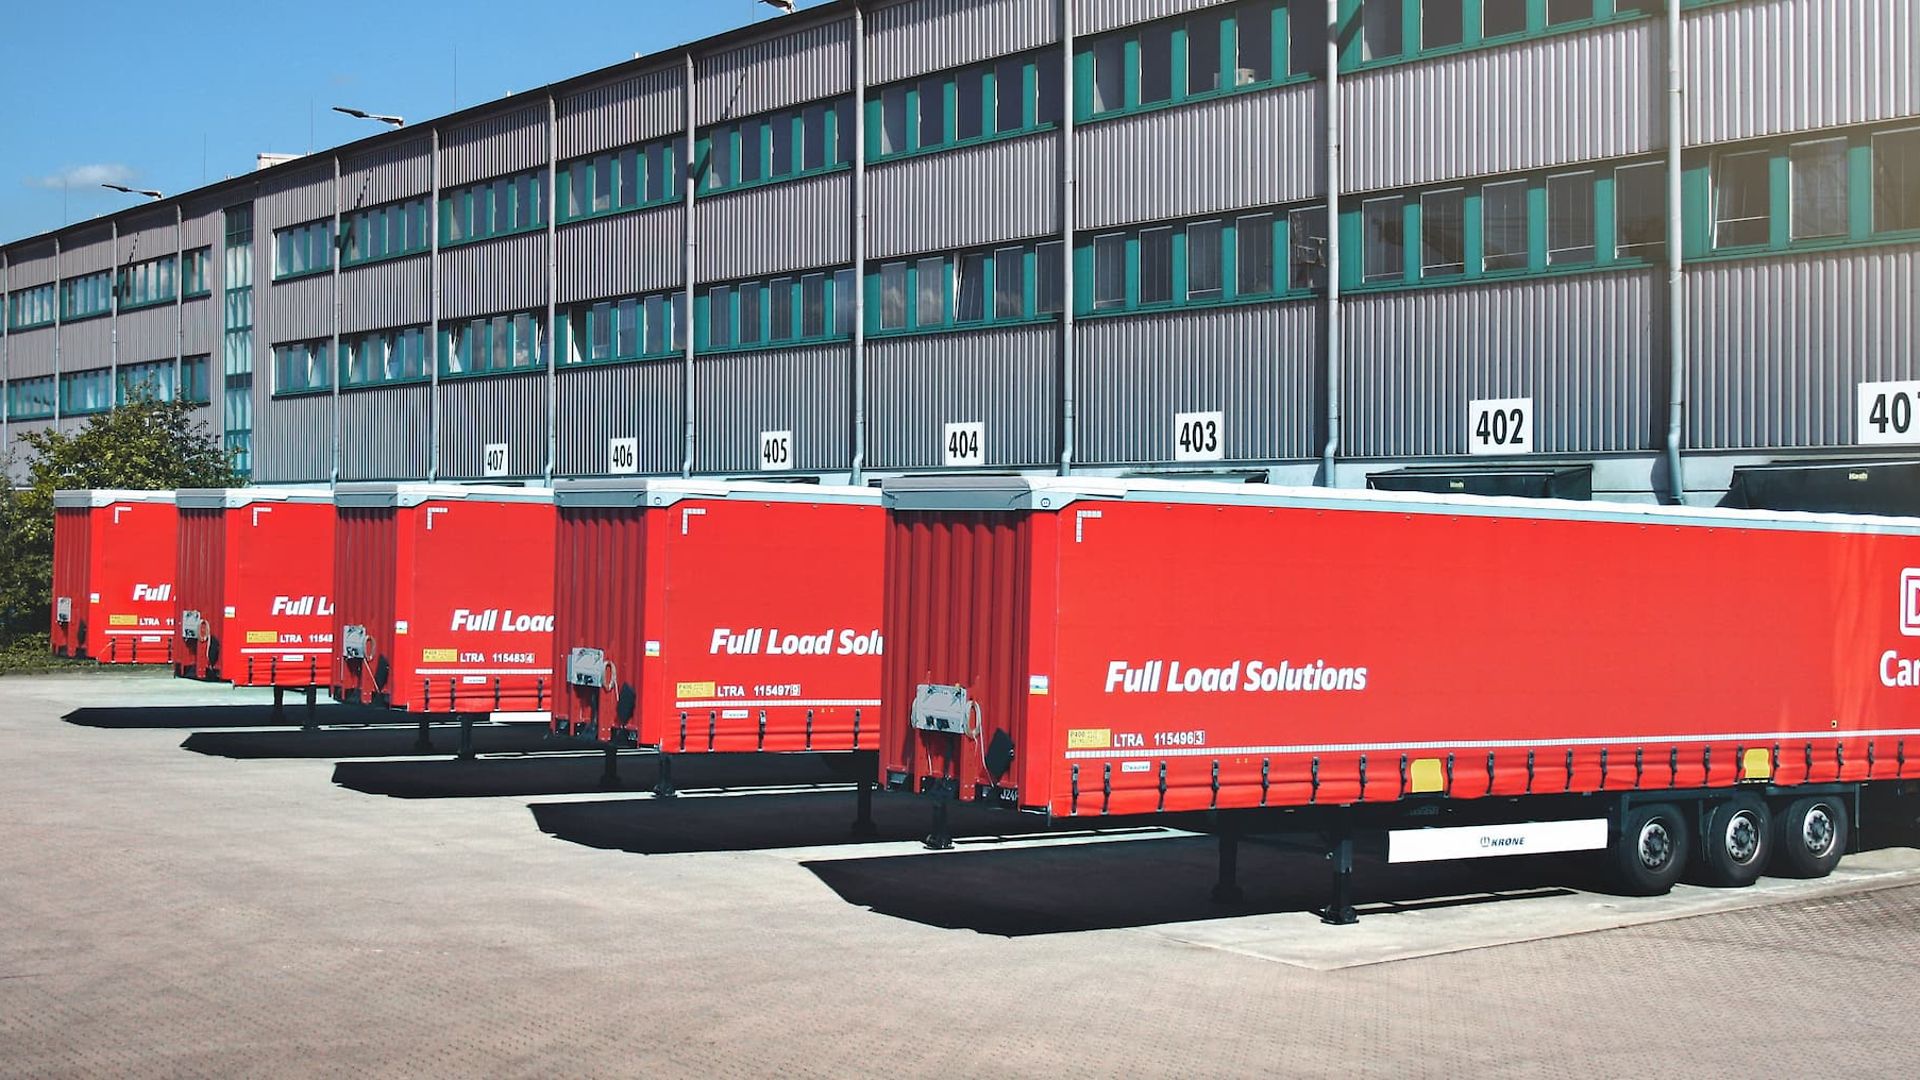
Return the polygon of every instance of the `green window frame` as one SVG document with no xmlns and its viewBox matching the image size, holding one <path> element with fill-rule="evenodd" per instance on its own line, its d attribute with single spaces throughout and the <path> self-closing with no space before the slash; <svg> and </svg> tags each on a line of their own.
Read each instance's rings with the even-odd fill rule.
<svg viewBox="0 0 1920 1080">
<path fill-rule="evenodd" d="M 122 365 L 118 370 L 115 382 L 115 406 L 126 405 L 134 396 L 136 390 L 144 390 L 149 398 L 160 401 L 172 401 L 176 393 L 176 365 L 173 359 Z"/>
<path fill-rule="evenodd" d="M 1324 9 L 1312 0 L 1240 0 L 1183 15 L 1132 26 L 1090 37 L 1077 47 L 1074 58 L 1075 121 L 1084 123 L 1313 80 L 1322 63 L 1317 46 Z M 1294 27 L 1295 14 L 1306 26 Z"/>
<path fill-rule="evenodd" d="M 273 277 L 276 282 L 327 273 L 332 270 L 334 257 L 333 221 L 330 217 L 275 230 L 273 235 L 275 260 Z"/>
<path fill-rule="evenodd" d="M 180 276 L 180 286 L 183 299 L 195 299 L 211 295 L 209 271 L 211 260 L 211 247 L 202 247 L 183 252 Z"/>
<path fill-rule="evenodd" d="M 428 328 L 422 325 L 386 329 L 341 336 L 338 354 L 339 378 L 342 389 L 376 387 L 424 382 L 429 379 Z"/>
<path fill-rule="evenodd" d="M 108 412 L 114 405 L 113 371 L 110 367 L 60 373 L 59 379 L 59 411 L 62 416 L 81 416 Z"/>
<path fill-rule="evenodd" d="M 554 336 L 559 366 L 570 367 L 667 359 L 683 354 L 685 342 L 684 291 L 674 290 L 607 298 L 565 306 L 560 309 Z"/>
<path fill-rule="evenodd" d="M 7 385 L 7 417 L 10 422 L 55 418 L 56 414 L 56 381 L 53 375 L 11 380 Z"/>
<path fill-rule="evenodd" d="M 430 246 L 427 212 L 428 196 L 423 195 L 374 207 L 355 209 L 343 215 L 340 260 L 344 268 L 427 252 Z"/>
<path fill-rule="evenodd" d="M 856 301 L 853 270 L 845 266 L 812 268 L 761 278 L 711 283 L 701 286 L 696 295 L 694 314 L 695 347 L 697 352 L 712 353 L 794 347 L 850 340 Z"/>
<path fill-rule="evenodd" d="M 440 228 L 440 247 L 445 248 L 544 229 L 546 222 L 545 192 L 546 176 L 544 167 L 496 177 L 443 191 L 439 202 Z"/>
<path fill-rule="evenodd" d="M 274 376 L 273 397 L 280 397 L 329 392 L 332 385 L 331 345 L 327 339 L 308 339 L 274 345 L 271 349 Z"/>
<path fill-rule="evenodd" d="M 664 138 L 572 159 L 559 165 L 556 181 L 557 222 L 565 223 L 674 204 L 681 198 L 682 139 Z"/>
<path fill-rule="evenodd" d="M 1688 261 L 1761 257 L 1789 252 L 1920 242 L 1920 128 L 1910 120 L 1751 141 L 1690 152 L 1683 177 L 1685 252 Z"/>
<path fill-rule="evenodd" d="M 875 263 L 866 276 L 866 334 L 875 337 L 972 329 L 1052 321 L 1064 307 L 1060 291 L 1064 276 L 1064 243 L 1056 239 L 1006 242 L 956 251 L 906 256 Z"/>
<path fill-rule="evenodd" d="M 1001 140 L 1056 129 L 1061 121 L 1063 106 L 1060 61 L 1056 51 L 1037 51 L 932 74 L 875 88 L 867 96 L 867 160 L 881 162 Z"/>
<path fill-rule="evenodd" d="M 697 194 L 707 195 L 820 175 L 850 168 L 853 160 L 853 100 L 849 94 L 798 105 L 777 111 L 727 121 L 698 130 L 695 147 Z"/>
<path fill-rule="evenodd" d="M 173 302 L 176 298 L 177 283 L 176 278 L 177 261 L 174 255 L 169 255 L 124 267 L 119 272 L 117 285 L 120 310 L 126 311 Z"/>
<path fill-rule="evenodd" d="M 55 312 L 56 285 L 52 282 L 41 285 L 18 289 L 8 293 L 6 311 L 8 333 L 23 331 L 51 325 L 56 321 Z"/>
<path fill-rule="evenodd" d="M 111 314 L 113 307 L 113 270 L 104 270 L 63 279 L 60 283 L 60 318 L 62 322 L 74 322 Z"/>
<path fill-rule="evenodd" d="M 443 321 L 439 330 L 438 350 L 440 374 L 442 378 L 466 378 L 545 369 L 547 344 L 543 314 L 539 311 L 516 311 L 482 317 Z"/>
<path fill-rule="evenodd" d="M 1081 233 L 1075 241 L 1075 309 L 1077 316 L 1088 317 L 1223 306 L 1310 296 L 1313 264 L 1307 261 L 1313 248 L 1304 235 L 1299 246 L 1292 241 L 1299 230 L 1313 227 L 1312 207 L 1257 207 L 1231 212 Z"/>
<path fill-rule="evenodd" d="M 1663 0 L 1338 0 L 1342 70 L 1361 70 L 1557 35 L 1652 16 L 1663 10 Z M 1721 0 L 1686 0 L 1689 7 Z"/>
</svg>

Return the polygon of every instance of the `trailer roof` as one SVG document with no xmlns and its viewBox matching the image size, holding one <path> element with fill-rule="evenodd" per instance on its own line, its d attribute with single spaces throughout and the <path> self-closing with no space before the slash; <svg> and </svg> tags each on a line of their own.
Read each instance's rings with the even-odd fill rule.
<svg viewBox="0 0 1920 1080">
<path fill-rule="evenodd" d="M 176 494 L 176 502 L 181 508 L 202 509 L 217 509 L 238 508 L 261 503 L 309 503 L 332 504 L 334 491 L 323 485 L 303 486 L 274 486 L 231 488 L 181 489 Z"/>
<path fill-rule="evenodd" d="M 1920 518 L 1525 498 L 1172 480 L 1089 477 L 970 476 L 889 478 L 882 485 L 887 508 L 899 511 L 1056 512 L 1076 503 L 1127 502 L 1239 505 L 1361 511 L 1610 521 L 1704 526 L 1920 535 Z"/>
<path fill-rule="evenodd" d="M 175 503 L 175 493 L 171 491 L 157 491 L 114 489 L 57 490 L 54 495 L 54 506 L 59 507 L 103 507 L 127 502 L 169 504 Z"/>
<path fill-rule="evenodd" d="M 831 503 L 879 505 L 882 495 L 878 488 L 779 482 L 666 478 L 600 479 L 556 482 L 554 491 L 557 504 L 564 507 L 665 507 L 686 499 L 746 499 L 765 502 Z"/>
<path fill-rule="evenodd" d="M 340 485 L 333 491 L 337 506 L 363 508 L 410 507 L 429 502 L 454 501 L 516 503 L 552 503 L 553 491 L 547 487 L 494 485 L 468 485 L 449 483 L 353 483 Z"/>
</svg>

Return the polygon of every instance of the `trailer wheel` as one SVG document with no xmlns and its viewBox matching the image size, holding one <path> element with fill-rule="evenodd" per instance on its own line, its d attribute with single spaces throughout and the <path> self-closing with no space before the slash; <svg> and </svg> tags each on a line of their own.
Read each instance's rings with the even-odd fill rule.
<svg viewBox="0 0 1920 1080">
<path fill-rule="evenodd" d="M 1723 887 L 1743 887 L 1753 884 L 1765 870 L 1774 848 L 1772 818 L 1765 803 L 1751 795 L 1738 795 L 1713 803 L 1707 810 L 1702 832 L 1701 866 L 1708 883 Z"/>
<path fill-rule="evenodd" d="M 1686 819 L 1678 808 L 1668 803 L 1632 807 L 1622 818 L 1612 853 L 1615 873 L 1622 890 L 1630 895 L 1652 896 L 1665 894 L 1677 883 L 1688 862 L 1689 846 Z"/>
<path fill-rule="evenodd" d="M 1833 796 L 1810 796 L 1794 800 L 1774 820 L 1775 861 L 1778 872 L 1788 876 L 1814 878 L 1827 876 L 1836 867 L 1848 844 L 1849 816 L 1843 801 Z"/>
</svg>

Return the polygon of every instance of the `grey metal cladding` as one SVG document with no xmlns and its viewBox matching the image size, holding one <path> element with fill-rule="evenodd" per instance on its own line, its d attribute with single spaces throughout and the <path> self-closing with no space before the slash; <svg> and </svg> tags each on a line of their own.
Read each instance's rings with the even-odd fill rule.
<svg viewBox="0 0 1920 1080">
<path fill-rule="evenodd" d="M 118 335 L 119 361 L 124 364 L 170 359 L 176 356 L 180 345 L 180 311 L 172 303 L 123 313 L 119 316 Z"/>
<path fill-rule="evenodd" d="M 63 324 L 60 328 L 60 365 L 62 372 L 109 366 L 112 362 L 113 319 L 108 317 L 96 317 L 77 322 Z"/>
<path fill-rule="evenodd" d="M 1643 153 L 1659 146 L 1664 138 L 1663 65 L 1655 20 L 1641 20 L 1352 74 L 1342 79 L 1344 185 L 1348 191 L 1368 191 Z"/>
<path fill-rule="evenodd" d="M 60 271 L 62 278 L 109 269 L 115 267 L 113 235 L 110 228 L 104 225 L 85 233 L 69 235 L 61 242 Z"/>
<path fill-rule="evenodd" d="M 1222 411 L 1224 452 L 1227 460 L 1265 461 L 1308 458 L 1318 453 L 1317 436 L 1322 402 L 1318 359 L 1322 314 L 1313 302 L 1288 302 L 1083 320 L 1076 327 L 1077 406 L 1076 461 L 1086 465 L 1164 462 L 1174 458 L 1176 413 Z"/>
<path fill-rule="evenodd" d="M 422 254 L 387 260 L 341 270 L 340 279 L 341 301 L 341 331 L 345 333 L 429 323 L 431 315 L 431 264 L 429 256 Z"/>
<path fill-rule="evenodd" d="M 851 91 L 851 18 L 844 17 L 755 41 L 739 47 L 696 58 L 696 123 L 703 126 L 725 119 L 752 115 Z"/>
<path fill-rule="evenodd" d="M 143 262 L 163 256 L 175 254 L 179 234 L 173 214 L 170 209 L 164 216 L 152 215 L 137 220 L 137 225 L 130 221 L 122 224 L 120 232 L 118 265 L 123 265 L 129 262 Z"/>
<path fill-rule="evenodd" d="M 560 422 L 556 472 L 563 476 L 592 476 L 608 474 L 610 439 L 636 438 L 638 451 L 637 471 L 642 474 L 677 473 L 680 468 L 683 434 L 683 363 L 679 359 L 630 364 L 586 366 L 557 373 L 557 403 Z"/>
<path fill-rule="evenodd" d="M 331 275 L 321 274 L 273 284 L 266 292 L 266 304 L 256 304 L 255 338 L 264 333 L 268 345 L 328 336 L 334 332 L 333 311 L 334 284 Z M 254 295 L 259 296 L 261 290 L 256 286 Z"/>
<path fill-rule="evenodd" d="M 220 353 L 222 344 L 222 303 L 212 297 L 185 301 L 181 308 L 184 352 L 188 355 Z"/>
<path fill-rule="evenodd" d="M 9 376 L 14 379 L 51 374 L 55 369 L 55 330 L 52 326 L 38 329 L 12 332 L 6 338 Z"/>
<path fill-rule="evenodd" d="M 455 318 L 541 308 L 546 304 L 546 235 L 543 230 L 475 242 L 441 251 L 442 318 Z"/>
<path fill-rule="evenodd" d="M 264 397 L 257 392 L 254 410 L 253 479 L 260 483 L 328 480 L 331 472 L 332 398 L 324 394 L 279 398 Z M 256 388 L 267 381 L 256 376 Z"/>
<path fill-rule="evenodd" d="M 683 66 L 636 73 L 621 79 L 567 94 L 557 101 L 558 155 L 564 159 L 630 145 L 684 131 Z"/>
<path fill-rule="evenodd" d="M 345 391 L 340 394 L 342 433 L 342 480 L 422 479 L 426 476 L 430 455 L 431 428 L 430 414 L 432 387 L 425 383 L 404 386 Z"/>
<path fill-rule="evenodd" d="M 1073 5 L 1075 34 L 1089 35 L 1124 26 L 1141 23 L 1225 3 L 1230 0 L 1066 0 Z"/>
<path fill-rule="evenodd" d="M 955 249 L 1057 233 L 1059 227 L 1058 134 L 1043 134 L 877 164 L 868 169 L 869 258 Z"/>
<path fill-rule="evenodd" d="M 558 303 L 565 303 L 670 289 L 681 285 L 684 269 L 683 208 L 673 206 L 599 218 L 560 227 L 557 234 L 558 254 Z"/>
<path fill-rule="evenodd" d="M 1920 114 L 1920 11 L 1911 0 L 1773 0 L 1762 3 L 1719 4 L 1688 14 L 1684 30 L 1685 107 L 1689 143 L 1711 143 L 1821 127 L 1840 126 Z"/>
<path fill-rule="evenodd" d="M 768 184 L 696 201 L 697 281 L 715 281 L 850 263 L 850 171 L 842 170 L 826 175 Z"/>
<path fill-rule="evenodd" d="M 270 250 L 272 230 L 330 216 L 335 212 L 331 163 L 323 167 L 292 169 L 281 175 L 270 174 L 262 180 L 260 195 L 255 204 L 256 249 L 266 247 Z"/>
<path fill-rule="evenodd" d="M 1645 450 L 1652 446 L 1654 341 L 1664 341 L 1655 270 L 1634 270 L 1463 287 L 1410 290 L 1343 298 L 1343 455 L 1355 457 L 1464 455 L 1468 451 L 1467 419 L 1470 400 L 1532 397 L 1536 453 L 1592 453 Z"/>
<path fill-rule="evenodd" d="M 1076 131 L 1080 168 L 1078 212 L 1080 227 L 1093 228 L 1318 198 L 1324 188 L 1319 92 L 1314 86 L 1294 86 L 1248 94 L 1232 95 L 1189 106 L 1085 124 Z"/>
<path fill-rule="evenodd" d="M 1798 255 L 1794 258 L 1700 264 L 1688 267 L 1689 445 L 1702 448 L 1825 447 L 1855 444 L 1856 384 L 1920 378 L 1920 247 Z"/>
<path fill-rule="evenodd" d="M 1058 0 L 905 0 L 873 7 L 866 19 L 868 84 L 877 85 L 1018 53 L 1058 40 Z"/>
<path fill-rule="evenodd" d="M 484 448 L 491 443 L 508 446 L 507 475 L 514 477 L 541 476 L 545 470 L 547 447 L 547 404 L 545 372 L 443 380 L 440 385 L 442 421 L 440 428 L 440 477 L 449 480 L 484 478 Z"/>
<path fill-rule="evenodd" d="M 56 281 L 60 275 L 59 265 L 55 255 L 54 245 L 50 241 L 37 245 L 24 246 L 8 253 L 9 262 L 7 275 L 8 289 L 21 289 Z"/>
<path fill-rule="evenodd" d="M 988 467 L 1041 466 L 1054 462 L 1057 452 L 1057 379 L 1058 327 L 1048 324 L 948 334 L 869 340 L 866 357 L 866 400 L 868 467 L 875 469 L 917 469 L 943 466 L 943 431 L 947 423 L 984 422 L 983 450 Z"/>
<path fill-rule="evenodd" d="M 766 351 L 712 354 L 695 359 L 696 473 L 751 473 L 759 470 L 759 435 L 766 431 L 792 431 L 792 468 L 801 472 L 843 470 L 849 466 L 851 437 L 849 381 L 852 351 L 848 344 Z"/>
<path fill-rule="evenodd" d="M 197 212 L 188 211 L 181 223 L 182 247 L 188 250 L 218 246 L 223 240 L 223 218 L 220 210 Z M 213 261 L 216 265 L 221 261 L 216 257 Z M 236 203 L 245 200 L 235 199 Z"/>
<path fill-rule="evenodd" d="M 418 138 L 383 144 L 364 152 L 345 157 L 341 160 L 342 209 L 349 212 L 355 208 L 375 206 L 428 193 L 431 188 L 431 140 L 423 134 Z"/>
<path fill-rule="evenodd" d="M 497 115 L 454 126 L 443 134 L 441 152 L 441 183 L 443 188 L 458 186 L 528 169 L 545 161 L 547 154 L 547 103 L 543 99 Z"/>
</svg>

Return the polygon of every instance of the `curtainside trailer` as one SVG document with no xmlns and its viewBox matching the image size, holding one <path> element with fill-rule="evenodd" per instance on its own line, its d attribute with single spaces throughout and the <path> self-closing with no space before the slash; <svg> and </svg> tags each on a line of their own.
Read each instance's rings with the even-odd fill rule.
<svg viewBox="0 0 1920 1080">
<path fill-rule="evenodd" d="M 663 754 L 657 794 L 672 795 L 672 755 L 719 752 L 864 752 L 860 822 L 867 822 L 877 734 L 882 641 L 879 628 L 884 515 L 876 488 L 691 480 L 588 480 L 557 483 L 556 678 L 566 684 L 553 709 L 556 733 L 592 737 L 605 744 L 610 782 L 618 746 L 648 747 Z"/>
<path fill-rule="evenodd" d="M 174 601 L 178 518 L 172 491 L 76 490 L 54 493 L 55 535 L 51 645 L 54 655 L 90 658 L 104 664 L 162 664 L 168 661 L 175 624 Z"/>
<path fill-rule="evenodd" d="M 183 489 L 176 494 L 180 525 L 176 607 L 179 630 L 172 659 L 177 677 L 273 689 L 275 712 L 282 710 L 286 690 L 303 691 L 311 725 L 318 688 L 326 687 L 332 667 L 335 509 L 331 489 L 316 486 Z"/>
<path fill-rule="evenodd" d="M 406 483 L 356 483 L 338 485 L 333 591 L 335 605 L 330 693 L 335 700 L 414 713 L 419 722 L 418 750 L 431 749 L 427 725 L 434 715 L 457 719 L 461 725 L 459 756 L 472 757 L 471 725 L 475 717 L 498 712 L 547 712 L 553 701 L 554 510 L 550 488 Z"/>
<path fill-rule="evenodd" d="M 1766 870 L 1814 877 L 1830 871 L 1848 847 L 1863 784 L 1908 787 L 1920 764 L 1920 520 L 1177 482 L 972 477 L 888 481 L 882 767 L 885 786 L 939 797 L 983 802 L 1068 819 L 1209 812 L 1221 838 L 1221 892 L 1232 895 L 1235 833 L 1273 821 L 1326 834 L 1335 874 L 1329 921 L 1348 921 L 1354 832 L 1384 832 L 1390 862 L 1604 849 L 1628 892 L 1664 893 L 1690 865 L 1717 884 L 1746 885 Z"/>
</svg>

